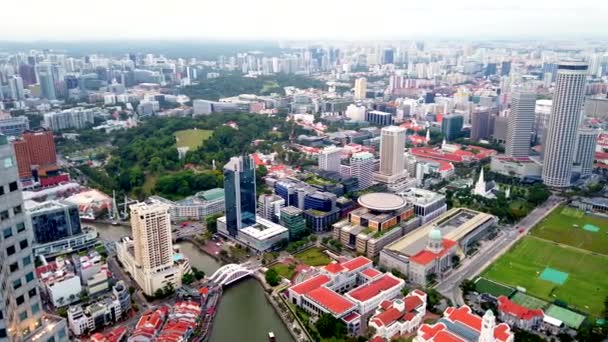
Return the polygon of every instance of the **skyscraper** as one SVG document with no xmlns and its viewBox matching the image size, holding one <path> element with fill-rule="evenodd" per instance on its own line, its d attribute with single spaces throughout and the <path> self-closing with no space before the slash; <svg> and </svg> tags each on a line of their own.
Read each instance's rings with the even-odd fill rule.
<svg viewBox="0 0 608 342">
<path fill-rule="evenodd" d="M 24 89 L 22 77 L 14 75 L 8 80 L 12 100 L 23 100 L 24 98 Z"/>
<path fill-rule="evenodd" d="M 475 110 L 471 113 L 471 124 L 470 139 L 476 141 L 482 139 L 488 139 L 490 134 L 490 113 L 489 108 L 482 107 Z"/>
<path fill-rule="evenodd" d="M 459 137 L 463 128 L 464 120 L 463 116 L 459 114 L 452 114 L 443 117 L 442 122 L 442 133 L 447 141 L 451 141 Z"/>
<path fill-rule="evenodd" d="M 532 133 L 534 126 L 535 117 L 536 95 L 535 93 L 523 91 L 517 91 L 513 93 L 511 104 L 511 108 L 508 121 L 506 148 L 506 154 L 511 157 L 524 157 L 529 155 L 530 145 Z"/>
<path fill-rule="evenodd" d="M 43 97 L 49 100 L 56 100 L 56 95 L 53 76 L 49 66 L 42 66 L 38 73 L 39 82 L 41 87 L 42 97 Z"/>
<path fill-rule="evenodd" d="M 173 255 L 172 238 L 169 208 L 167 205 L 160 203 L 146 203 L 145 202 L 130 205 L 132 231 L 133 235 L 135 260 L 145 273 L 153 273 L 173 265 Z"/>
<path fill-rule="evenodd" d="M 67 332 L 65 321 L 52 318 L 46 322 L 42 320 L 43 308 L 37 287 L 32 250 L 33 234 L 31 226 L 25 216 L 22 195 L 18 185 L 18 177 L 14 153 L 5 136 L 0 136 L 0 157 L 3 166 L 0 171 L 2 199 L 0 203 L 0 211 L 7 213 L 2 221 L 2 231 L 3 237 L 0 242 L 0 248 L 3 252 L 4 256 L 2 260 L 3 267 L 0 273 L 0 283 L 5 284 L 0 292 L 0 341 L 19 341 L 30 340 L 39 334 L 46 335 L 41 340 L 45 341 L 52 337 L 56 341 L 68 341 Z"/>
<path fill-rule="evenodd" d="M 381 129 L 380 153 L 380 164 L 379 173 L 386 176 L 398 176 L 404 173 L 404 149 L 405 145 L 406 129 L 398 126 L 388 126 Z"/>
<path fill-rule="evenodd" d="M 566 187 L 570 185 L 571 174 L 574 158 L 578 127 L 581 116 L 581 109 L 584 99 L 584 95 L 587 72 L 587 64 L 582 62 L 561 62 L 558 66 L 556 83 L 548 129 L 544 151 L 544 161 L 542 177 L 545 184 L 552 187 Z"/>
<path fill-rule="evenodd" d="M 241 156 L 239 157 L 232 157 L 228 163 L 224 166 L 224 184 L 226 212 L 226 227 L 230 235 L 235 236 L 238 234 L 238 230 L 252 225 L 256 223 L 256 202 L 255 171 L 254 164 L 250 156 Z"/>
<path fill-rule="evenodd" d="M 350 175 L 358 180 L 358 189 L 360 190 L 365 189 L 371 186 L 373 181 L 374 161 L 374 157 L 372 153 L 366 152 L 354 153 L 350 160 Z"/>
<path fill-rule="evenodd" d="M 362 100 L 366 98 L 367 86 L 367 82 L 366 78 L 362 77 L 363 78 L 358 78 L 355 80 L 354 93 L 354 98 L 357 100 Z"/>
<path fill-rule="evenodd" d="M 339 172 L 340 170 L 342 148 L 334 146 L 330 146 L 325 148 L 319 152 L 318 161 L 318 165 L 319 169 L 328 171 Z"/>
<path fill-rule="evenodd" d="M 580 176 L 585 177 L 591 175 L 593 168 L 593 164 L 595 156 L 595 150 L 597 142 L 598 136 L 598 131 L 593 129 L 582 129 L 578 131 L 577 144 L 575 159 L 575 163 L 580 170 Z"/>
</svg>

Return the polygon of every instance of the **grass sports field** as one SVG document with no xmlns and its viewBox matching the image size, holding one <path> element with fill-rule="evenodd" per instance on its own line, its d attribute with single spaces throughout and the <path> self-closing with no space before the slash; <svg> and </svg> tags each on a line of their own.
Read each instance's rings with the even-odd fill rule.
<svg viewBox="0 0 608 342">
<path fill-rule="evenodd" d="M 540 238 L 557 242 L 598 253 L 608 255 L 608 219 L 601 218 L 590 216 L 579 210 L 567 207 L 558 207 L 535 227 L 531 232 L 531 234 Z M 596 232 L 592 232 L 582 229 L 587 224 L 592 225 L 601 229 Z"/>
<path fill-rule="evenodd" d="M 597 316 L 602 315 L 603 305 L 603 300 L 608 294 L 608 278 L 605 273 L 608 268 L 608 257 L 574 249 L 530 236 L 526 236 L 509 251 L 488 268 L 481 276 L 513 287 L 520 286 L 526 288 L 528 294 L 550 301 L 559 299 L 581 310 Z M 562 286 L 539 278 L 540 273 L 548 267 L 568 273 L 568 279 Z"/>
<path fill-rule="evenodd" d="M 199 147 L 202 143 L 212 135 L 213 131 L 210 130 L 192 129 L 175 132 L 176 139 L 176 143 L 177 147 L 189 147 L 191 151 Z"/>
<path fill-rule="evenodd" d="M 294 255 L 295 258 L 302 263 L 311 266 L 321 266 L 329 264 L 332 260 L 322 251 L 324 250 L 314 247 Z"/>
</svg>

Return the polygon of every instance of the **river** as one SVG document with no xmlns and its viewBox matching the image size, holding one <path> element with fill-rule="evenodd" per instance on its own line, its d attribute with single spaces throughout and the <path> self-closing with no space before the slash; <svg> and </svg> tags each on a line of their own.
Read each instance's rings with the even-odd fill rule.
<svg viewBox="0 0 608 342">
<path fill-rule="evenodd" d="M 273 331 L 278 342 L 293 342 L 294 340 L 281 320 L 265 297 L 263 287 L 255 279 L 246 279 L 225 288 L 216 316 L 210 340 L 212 342 L 239 342 L 243 341 L 264 342 L 268 340 L 267 335 L 269 331 Z M 202 252 L 190 242 L 183 242 L 178 244 L 180 251 L 188 257 L 191 265 L 210 275 L 221 266 L 220 262 Z M 97 230 L 101 238 L 107 241 L 117 241 L 121 236 L 131 235 L 130 227 L 101 224 L 92 224 Z"/>
</svg>

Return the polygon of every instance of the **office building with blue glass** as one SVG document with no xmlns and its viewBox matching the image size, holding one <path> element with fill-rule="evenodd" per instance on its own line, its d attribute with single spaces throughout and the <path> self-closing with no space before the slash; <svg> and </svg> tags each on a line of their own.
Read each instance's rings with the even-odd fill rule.
<svg viewBox="0 0 608 342">
<path fill-rule="evenodd" d="M 223 170 L 224 176 L 224 183 L 226 214 L 226 228 L 230 236 L 236 237 L 239 230 L 252 225 L 256 224 L 256 198 L 255 175 L 255 167 L 251 156 L 240 156 L 238 157 L 232 157 L 229 162 L 225 165 Z"/>
</svg>

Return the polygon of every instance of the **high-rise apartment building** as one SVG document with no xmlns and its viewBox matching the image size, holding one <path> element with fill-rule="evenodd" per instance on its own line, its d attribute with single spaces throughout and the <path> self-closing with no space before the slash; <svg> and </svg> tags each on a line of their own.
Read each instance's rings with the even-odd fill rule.
<svg viewBox="0 0 608 342">
<path fill-rule="evenodd" d="M 374 161 L 374 157 L 372 153 L 366 152 L 360 152 L 352 155 L 350 162 L 351 166 L 350 172 L 351 176 L 358 180 L 358 189 L 360 190 L 365 189 L 371 186 L 373 181 Z"/>
<path fill-rule="evenodd" d="M 380 163 L 379 174 L 387 177 L 400 176 L 404 173 L 404 153 L 406 133 L 406 129 L 398 126 L 388 126 L 381 129 L 380 151 Z"/>
<path fill-rule="evenodd" d="M 357 100 L 362 100 L 366 98 L 367 86 L 367 79 L 363 77 L 362 78 L 358 78 L 355 80 L 354 91 L 354 98 Z"/>
<path fill-rule="evenodd" d="M 187 259 L 181 254 L 174 252 L 171 227 L 170 206 L 159 201 L 150 201 L 130 205 L 132 233 L 133 239 L 126 237 L 116 243 L 117 257 L 125 269 L 142 289 L 147 296 L 154 296 L 158 290 L 165 288 L 170 284 L 175 288 L 182 287 L 182 277 L 186 274 L 191 272 L 191 268 Z"/>
<path fill-rule="evenodd" d="M 318 161 L 318 165 L 319 169 L 323 170 L 336 172 L 340 172 L 342 148 L 334 146 L 330 146 L 323 149 L 319 152 Z"/>
<path fill-rule="evenodd" d="M 232 157 L 228 163 L 224 166 L 224 184 L 226 212 L 226 228 L 230 235 L 236 236 L 239 230 L 252 225 L 256 223 L 256 205 L 255 166 L 250 156 L 241 156 L 239 157 Z"/>
<path fill-rule="evenodd" d="M 593 169 L 593 165 L 595 157 L 595 150 L 597 142 L 599 131 L 592 129 L 581 129 L 578 133 L 577 142 L 576 153 L 574 162 L 580 171 L 580 176 L 585 177 L 591 175 Z"/>
<path fill-rule="evenodd" d="M 506 154 L 511 157 L 524 157 L 529 155 L 531 138 L 535 120 L 536 93 L 521 91 L 517 91 L 513 93 L 510 112 L 508 120 L 507 138 L 506 145 Z"/>
<path fill-rule="evenodd" d="M 548 126 L 550 115 L 551 113 L 552 101 L 547 99 L 536 100 L 535 114 L 534 135 L 534 139 L 536 144 L 540 144 L 544 146 L 544 140 L 546 137 L 546 133 Z"/>
<path fill-rule="evenodd" d="M 548 129 L 544 151 L 544 158 L 542 178 L 546 185 L 552 187 L 569 187 L 575 153 L 578 128 L 580 121 L 587 75 L 587 64 L 582 62 L 561 62 L 558 66 L 556 83 Z"/>
<path fill-rule="evenodd" d="M 169 209 L 165 204 L 157 203 L 148 203 L 142 202 L 130 206 L 132 230 L 134 245 L 134 252 L 136 263 L 143 269 L 144 273 L 151 273 L 169 267 L 173 264 L 173 254 L 171 228 Z"/>
<path fill-rule="evenodd" d="M 32 341 L 39 338 L 43 341 L 53 340 L 58 342 L 68 341 L 66 322 L 61 319 L 50 316 L 48 320 L 42 320 L 43 308 L 35 274 L 34 263 L 34 258 L 32 254 L 33 234 L 31 227 L 25 216 L 22 196 L 18 183 L 18 176 L 14 153 L 5 136 L 0 136 L 0 157 L 1 161 L 0 176 L 0 191 L 1 195 L 0 210 L 3 214 L 2 225 L 2 238 L 0 242 L 0 248 L 3 252 L 2 263 L 4 267 L 0 270 L 0 283 L 4 284 L 0 296 L 0 341 Z"/>
</svg>

